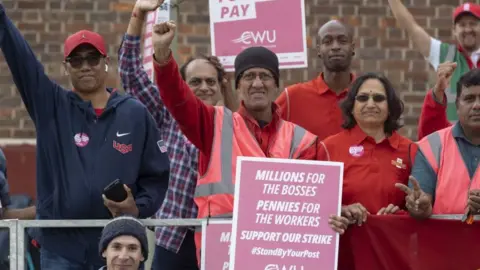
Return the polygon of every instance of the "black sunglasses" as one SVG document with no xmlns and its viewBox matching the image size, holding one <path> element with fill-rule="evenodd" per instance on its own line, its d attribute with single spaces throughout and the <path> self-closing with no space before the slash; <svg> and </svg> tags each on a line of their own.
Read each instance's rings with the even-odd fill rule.
<svg viewBox="0 0 480 270">
<path fill-rule="evenodd" d="M 358 95 L 355 97 L 356 101 L 363 103 L 368 101 L 371 96 L 372 100 L 376 103 L 379 103 L 384 101 L 387 99 L 385 95 L 379 94 L 375 94 L 371 95 L 361 94 L 362 95 Z"/>
<path fill-rule="evenodd" d="M 104 57 L 103 56 L 99 54 L 94 54 L 96 55 L 91 54 L 93 55 L 88 55 L 84 57 L 80 56 L 67 57 L 66 60 L 66 62 L 70 63 L 71 67 L 74 68 L 80 68 L 83 64 L 85 60 L 89 66 L 94 67 L 92 66 L 96 66 L 100 63 L 100 59 Z"/>
</svg>

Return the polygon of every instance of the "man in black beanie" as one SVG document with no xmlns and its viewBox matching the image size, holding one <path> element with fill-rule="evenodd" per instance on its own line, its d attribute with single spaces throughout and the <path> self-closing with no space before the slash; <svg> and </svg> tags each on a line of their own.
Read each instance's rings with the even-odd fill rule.
<svg viewBox="0 0 480 270">
<path fill-rule="evenodd" d="M 145 227 L 140 221 L 132 217 L 126 216 L 121 216 L 112 220 L 104 227 L 99 244 L 99 251 L 101 256 L 106 259 L 106 265 L 100 269 L 105 270 L 113 270 L 117 269 L 128 270 L 136 270 L 141 269 L 142 263 L 148 259 L 148 242 Z"/>
<path fill-rule="evenodd" d="M 279 61 L 277 55 L 268 49 L 264 47 L 250 47 L 241 52 L 236 58 L 234 63 L 235 67 L 235 83 L 237 88 L 242 75 L 245 71 L 251 68 L 263 68 L 269 70 L 272 74 L 274 78 L 277 88 L 279 85 Z"/>
<path fill-rule="evenodd" d="M 237 157 L 244 156 L 317 160 L 317 147 L 322 147 L 315 136 L 299 126 L 281 119 L 279 109 L 274 102 L 279 89 L 279 62 L 276 54 L 264 47 L 252 47 L 246 49 L 235 58 L 235 79 L 236 89 L 242 103 L 237 112 L 232 112 L 228 108 L 208 105 L 195 96 L 189 86 L 180 76 L 177 64 L 173 58 L 170 48 L 176 29 L 174 22 L 165 22 L 154 26 L 152 39 L 154 50 L 155 80 L 160 91 L 161 98 L 165 106 L 176 120 L 184 134 L 199 149 L 198 171 L 199 177 L 194 197 L 198 208 L 198 218 L 215 217 L 225 217 L 233 213 Z M 349 221 L 341 217 L 331 217 L 330 226 L 339 233 L 343 233 Z M 201 232 L 196 232 L 197 250 L 201 245 Z"/>
</svg>

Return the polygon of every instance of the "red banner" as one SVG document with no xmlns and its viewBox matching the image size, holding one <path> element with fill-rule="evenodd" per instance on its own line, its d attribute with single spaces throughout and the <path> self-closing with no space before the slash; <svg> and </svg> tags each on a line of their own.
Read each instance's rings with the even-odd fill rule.
<svg viewBox="0 0 480 270">
<path fill-rule="evenodd" d="M 418 221 L 407 216 L 369 216 L 367 222 L 360 227 L 356 226 L 349 228 L 350 242 L 355 262 L 356 270 L 480 270 L 480 220 L 471 225 L 465 224 L 458 220 L 451 220 L 431 219 L 423 221 Z"/>
</svg>

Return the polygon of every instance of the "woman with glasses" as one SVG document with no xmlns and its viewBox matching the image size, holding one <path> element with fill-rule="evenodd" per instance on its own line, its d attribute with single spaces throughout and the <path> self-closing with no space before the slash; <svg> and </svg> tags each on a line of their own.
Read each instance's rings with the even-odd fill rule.
<svg viewBox="0 0 480 270">
<path fill-rule="evenodd" d="M 348 218 L 351 224 L 360 225 L 367 221 L 367 214 L 377 214 L 381 215 L 398 213 L 404 205 L 405 194 L 395 187 L 395 183 L 402 183 L 407 185 L 412 166 L 412 157 L 416 151 L 416 146 L 412 141 L 398 133 L 398 129 L 401 127 L 400 120 L 404 107 L 389 80 L 381 74 L 368 73 L 359 77 L 354 81 L 346 98 L 341 106 L 344 117 L 343 131 L 327 138 L 321 144 L 324 150 L 320 150 L 319 158 L 323 160 L 344 162 L 344 173 L 342 203 L 342 216 Z M 350 248 L 345 247 L 348 243 L 348 232 L 341 240 L 339 263 L 339 269 L 355 269 L 351 259 Z"/>
</svg>

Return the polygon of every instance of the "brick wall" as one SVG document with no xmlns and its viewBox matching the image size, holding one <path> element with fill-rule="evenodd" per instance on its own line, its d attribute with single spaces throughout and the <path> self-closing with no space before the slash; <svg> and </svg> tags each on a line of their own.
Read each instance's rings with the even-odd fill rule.
<svg viewBox="0 0 480 270">
<path fill-rule="evenodd" d="M 287 85 L 313 78 L 321 69 L 321 64 L 315 56 L 314 49 L 316 32 L 319 26 L 333 17 L 341 18 L 355 27 L 356 44 L 358 48 L 354 66 L 356 71 L 385 71 L 388 76 L 396 85 L 406 104 L 404 133 L 412 138 L 416 136 L 415 126 L 428 82 L 433 77 L 426 62 L 419 53 L 415 52 L 405 33 L 397 29 L 386 0 L 305 0 L 306 5 L 307 27 L 310 60 L 308 70 L 296 70 L 282 71 L 283 84 Z M 2 0 L 8 15 L 18 26 L 44 65 L 47 73 L 56 81 L 67 87 L 68 83 L 61 66 L 63 46 L 63 42 L 67 35 L 84 28 L 95 30 L 102 34 L 110 45 L 109 50 L 114 66 L 116 66 L 116 54 L 121 37 L 127 27 L 133 0 Z M 178 10 L 179 32 L 179 52 L 183 60 L 193 53 L 208 53 L 210 49 L 208 18 L 208 0 L 181 0 Z M 34 137 L 34 128 L 16 91 L 4 60 L 0 58 L 0 138 L 13 137 L 19 138 Z M 433 35 L 445 41 L 451 40 L 451 16 L 453 7 L 464 1 L 458 0 L 405 0 L 407 4 L 419 23 Z M 115 68 L 111 68 L 110 86 L 118 86 L 118 78 Z"/>
</svg>

